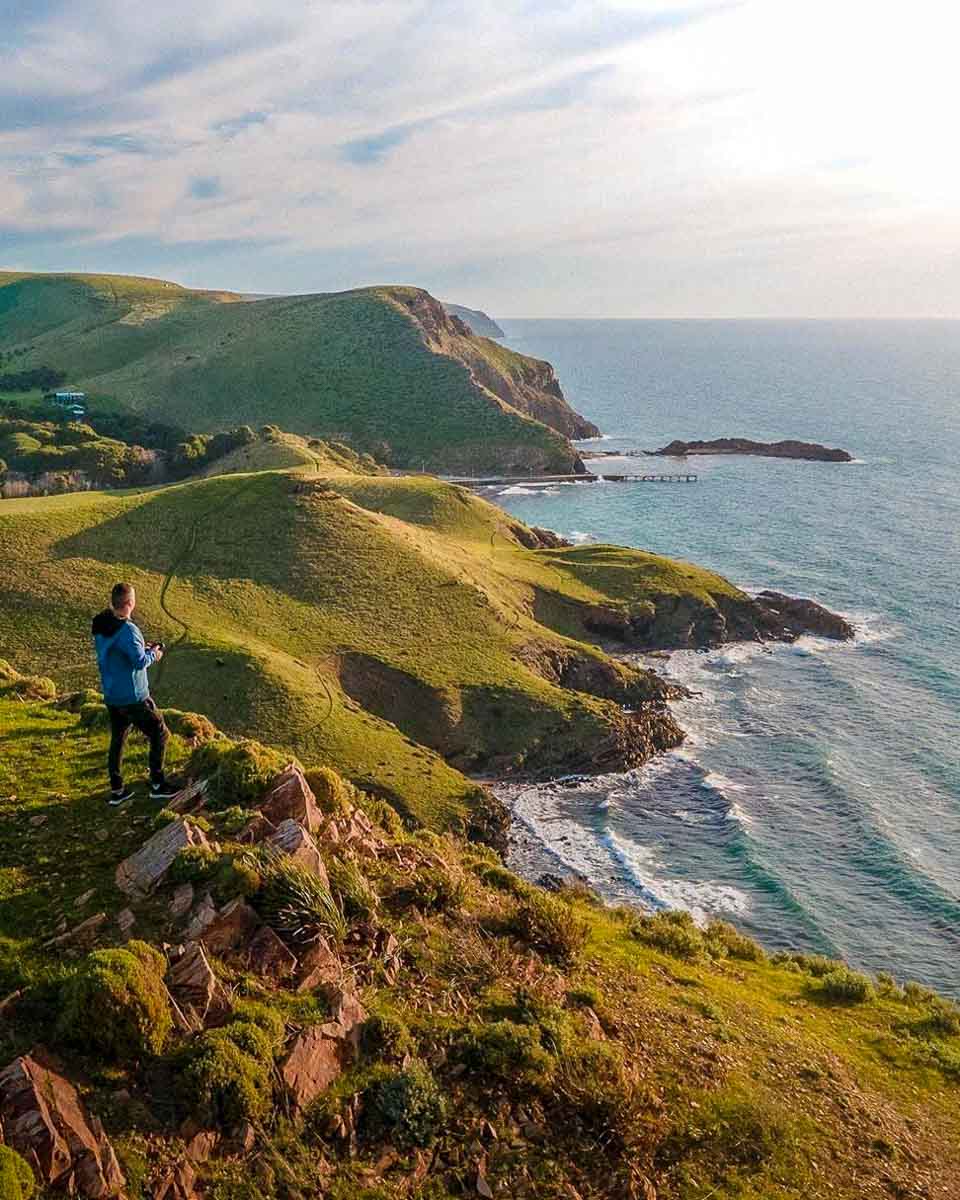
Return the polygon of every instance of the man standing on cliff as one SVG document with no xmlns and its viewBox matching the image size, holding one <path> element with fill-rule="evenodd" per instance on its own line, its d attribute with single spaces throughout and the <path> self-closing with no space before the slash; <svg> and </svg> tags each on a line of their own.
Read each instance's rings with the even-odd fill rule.
<svg viewBox="0 0 960 1200">
<path fill-rule="evenodd" d="M 147 645 L 139 629 L 130 618 L 136 603 L 135 588 L 129 583 L 117 583 L 112 589 L 110 606 L 93 618 L 92 631 L 104 698 L 110 719 L 111 737 L 108 760 L 111 792 L 109 803 L 116 806 L 133 797 L 133 791 L 124 785 L 121 768 L 124 746 L 131 725 L 140 730 L 149 740 L 150 796 L 154 799 L 165 800 L 176 794 L 176 790 L 166 782 L 163 767 L 168 731 L 161 714 L 149 694 L 147 669 L 162 659 L 164 651 L 162 643 Z"/>
</svg>

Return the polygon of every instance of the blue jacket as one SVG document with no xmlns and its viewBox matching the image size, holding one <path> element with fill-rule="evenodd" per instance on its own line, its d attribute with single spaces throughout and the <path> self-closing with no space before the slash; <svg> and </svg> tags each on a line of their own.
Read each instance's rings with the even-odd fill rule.
<svg viewBox="0 0 960 1200">
<path fill-rule="evenodd" d="M 130 705 L 145 700 L 149 695 L 147 669 L 157 660 L 154 651 L 146 648 L 142 633 L 132 621 L 118 619 L 109 608 L 93 618 L 92 630 L 105 703 L 114 706 Z"/>
</svg>

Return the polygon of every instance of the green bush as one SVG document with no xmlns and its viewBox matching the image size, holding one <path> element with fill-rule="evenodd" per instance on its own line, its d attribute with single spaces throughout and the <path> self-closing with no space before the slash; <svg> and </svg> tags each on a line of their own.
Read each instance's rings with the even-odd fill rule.
<svg viewBox="0 0 960 1200">
<path fill-rule="evenodd" d="M 256 810 L 243 808 L 237 804 L 221 811 L 218 816 L 217 827 L 220 833 L 227 838 L 234 838 L 246 827 L 256 814 Z"/>
<path fill-rule="evenodd" d="M 306 781 L 314 793 L 318 805 L 323 812 L 334 815 L 342 814 L 348 811 L 353 804 L 355 796 L 355 789 L 334 770 L 326 765 L 305 772 Z"/>
<path fill-rule="evenodd" d="M 852 1004 L 865 1002 L 874 998 L 875 990 L 870 978 L 845 966 L 841 966 L 822 976 L 815 988 L 817 995 L 835 1002 Z"/>
<path fill-rule="evenodd" d="M 180 1058 L 177 1085 L 181 1100 L 203 1125 L 230 1129 L 245 1120 L 256 1122 L 266 1117 L 270 1108 L 272 1092 L 271 1073 L 272 1063 L 267 1036 L 254 1025 L 231 1022 L 227 1027 L 202 1033 Z"/>
<path fill-rule="evenodd" d="M 405 903 L 414 906 L 424 913 L 457 912 L 461 908 L 466 898 L 466 879 L 460 871 L 442 862 L 419 869 L 409 884 L 402 889 L 401 897 Z"/>
<path fill-rule="evenodd" d="M 608 1043 L 592 1042 L 577 1047 L 561 1056 L 558 1074 L 552 1086 L 553 1093 L 569 1108 L 576 1112 L 577 1122 L 605 1145 L 610 1145 L 615 1138 L 623 1145 L 640 1134 L 643 1127 L 642 1109 L 643 1101 L 634 1083 L 626 1074 L 620 1051 Z"/>
<path fill-rule="evenodd" d="M 401 1058 L 412 1050 L 413 1044 L 409 1029 L 401 1018 L 389 1011 L 380 1011 L 372 1014 L 365 1020 L 361 1028 L 360 1046 L 365 1057 L 369 1059 L 385 1058 L 390 1059 Z"/>
<path fill-rule="evenodd" d="M 774 964 L 784 966 L 789 969 L 808 974 L 815 978 L 820 978 L 845 966 L 841 961 L 821 955 L 815 955 L 782 951 L 775 954 L 771 960 Z"/>
<path fill-rule="evenodd" d="M 346 937 L 348 926 L 342 908 L 322 879 L 287 856 L 277 853 L 266 853 L 261 858 L 261 876 L 264 883 L 254 902 L 267 924 L 294 942 L 303 943 L 315 940 L 319 934 L 341 942 Z"/>
<path fill-rule="evenodd" d="M 33 1172 L 27 1162 L 11 1148 L 0 1144 L 0 1200 L 30 1200 L 35 1195 L 36 1187 Z"/>
<path fill-rule="evenodd" d="M 79 722 L 81 726 L 91 732 L 109 728 L 110 722 L 109 714 L 105 706 L 102 702 L 83 703 L 79 710 Z"/>
<path fill-rule="evenodd" d="M 252 740 L 233 742 L 221 737 L 217 737 L 200 745 L 193 751 L 187 767 L 188 774 L 193 778 L 204 778 L 208 781 L 207 803 L 213 809 L 235 806 L 254 806 L 266 790 L 271 781 L 285 769 L 289 762 L 289 756 Z"/>
<path fill-rule="evenodd" d="M 742 961 L 761 962 L 766 958 L 764 950 L 752 939 L 741 933 L 730 923 L 719 920 L 711 920 L 702 934 L 707 949 L 711 956 L 717 958 L 728 957 Z"/>
<path fill-rule="evenodd" d="M 400 838 L 405 832 L 403 820 L 397 809 L 387 802 L 363 792 L 357 791 L 356 796 L 357 806 L 362 809 L 374 824 L 378 825 L 390 836 L 394 838 Z"/>
<path fill-rule="evenodd" d="M 689 961 L 701 958 L 705 950 L 704 940 L 690 913 L 684 910 L 670 910 L 637 917 L 631 931 L 633 937 L 647 945 L 673 956 Z"/>
<path fill-rule="evenodd" d="M 209 741 L 216 737 L 218 732 L 215 725 L 207 717 L 197 713 L 168 708 L 163 711 L 164 720 L 171 732 L 184 739 L 193 743 L 198 744 Z"/>
<path fill-rule="evenodd" d="M 464 1043 L 464 1056 L 471 1070 L 506 1082 L 521 1081 L 538 1085 L 547 1083 L 553 1077 L 557 1063 L 553 1055 L 542 1045 L 540 1026 L 501 1020 L 474 1027 L 467 1032 Z"/>
<path fill-rule="evenodd" d="M 245 1024 L 253 1026 L 264 1033 L 273 1051 L 277 1050 L 284 1041 L 286 1030 L 284 1017 L 279 1011 L 267 1004 L 251 1000 L 240 1000 L 235 1006 L 231 1014 L 231 1024 Z"/>
<path fill-rule="evenodd" d="M 599 989 L 592 985 L 581 985 L 570 989 L 566 993 L 566 1001 L 569 1006 L 575 1008 L 590 1008 L 595 1011 L 602 1005 L 602 997 Z"/>
<path fill-rule="evenodd" d="M 0 658 L 0 683 L 14 682 L 20 678 L 20 674 L 7 660 Z"/>
<path fill-rule="evenodd" d="M 166 965 L 163 956 L 144 943 L 133 941 L 125 949 L 93 950 L 63 985 L 57 1032 L 60 1039 L 83 1050 L 96 1052 L 111 1060 L 134 1060 L 161 1053 L 172 1027 L 170 1006 L 162 978 Z"/>
<path fill-rule="evenodd" d="M 530 889 L 519 904 L 511 922 L 512 931 L 543 956 L 563 966 L 569 966 L 574 963 L 585 943 L 588 931 L 588 924 L 577 915 L 569 903 L 540 890 Z"/>
<path fill-rule="evenodd" d="M 477 868 L 480 879 L 486 886 L 513 895 L 521 895 L 525 889 L 523 882 L 515 873 L 500 865 L 487 865 L 481 862 Z"/>
<path fill-rule="evenodd" d="M 15 693 L 27 699 L 39 701 L 47 701 L 55 699 L 57 695 L 56 683 L 48 677 L 36 675 L 18 676 L 13 685 Z"/>
<path fill-rule="evenodd" d="M 168 874 L 169 881 L 174 884 L 191 883 L 196 884 L 209 882 L 214 876 L 220 863 L 220 854 L 210 846 L 185 846 L 178 853 L 170 867 Z"/>
<path fill-rule="evenodd" d="M 327 861 L 327 870 L 332 889 L 347 917 L 355 919 L 365 920 L 373 916 L 379 907 L 379 896 L 355 861 L 337 858 Z"/>
<path fill-rule="evenodd" d="M 752 1171 L 772 1162 L 787 1163 L 793 1157 L 798 1140 L 795 1121 L 782 1109 L 763 1098 L 731 1090 L 707 1097 L 661 1144 L 660 1159 L 665 1162 L 696 1161 L 714 1176 L 737 1168 Z"/>
<path fill-rule="evenodd" d="M 364 1131 L 368 1136 L 389 1138 L 399 1149 L 428 1146 L 436 1139 L 446 1118 L 446 1103 L 436 1082 L 426 1065 L 418 1060 L 412 1060 L 404 1069 L 382 1068 L 364 1090 Z"/>
</svg>

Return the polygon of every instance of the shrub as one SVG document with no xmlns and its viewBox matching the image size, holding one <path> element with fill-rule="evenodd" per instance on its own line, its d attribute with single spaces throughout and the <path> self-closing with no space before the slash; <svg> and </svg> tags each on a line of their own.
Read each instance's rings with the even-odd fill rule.
<svg viewBox="0 0 960 1200">
<path fill-rule="evenodd" d="M 505 867 L 498 865 L 488 865 L 481 863 L 477 868 L 481 881 L 487 886 L 506 893 L 519 896 L 523 893 L 525 886 L 520 878 Z"/>
<path fill-rule="evenodd" d="M 596 1011 L 602 1003 L 602 997 L 598 989 L 592 985 L 581 985 L 566 992 L 566 1001 L 569 1006 L 575 1008 L 590 1008 Z"/>
<path fill-rule="evenodd" d="M 79 710 L 79 722 L 82 727 L 92 732 L 101 729 L 108 729 L 110 722 L 109 713 L 102 702 L 95 703 L 84 703 Z"/>
<path fill-rule="evenodd" d="M 705 951 L 704 940 L 690 913 L 684 910 L 672 910 L 637 917 L 630 933 L 638 940 L 667 954 L 689 961 L 699 959 Z"/>
<path fill-rule="evenodd" d="M 265 1034 L 272 1048 L 276 1050 L 282 1043 L 285 1037 L 286 1029 L 285 1022 L 282 1014 L 267 1004 L 251 1000 L 241 1000 L 235 1006 L 231 1014 L 231 1024 L 247 1024 L 255 1027 Z"/>
<path fill-rule="evenodd" d="M 57 1027 L 58 1036 L 64 1041 L 114 1060 L 136 1059 L 161 1052 L 172 1027 L 169 1001 L 161 978 L 166 966 L 163 956 L 144 943 L 133 941 L 124 949 L 94 950 L 65 982 L 62 991 L 62 1006 Z"/>
<path fill-rule="evenodd" d="M 719 920 L 711 920 L 702 934 L 710 955 L 717 958 L 728 957 L 743 961 L 762 962 L 767 957 L 761 946 L 752 939 L 741 933 L 730 923 Z"/>
<path fill-rule="evenodd" d="M 399 838 L 405 833 L 403 820 L 397 809 L 387 802 L 363 792 L 358 791 L 356 795 L 357 806 L 361 808 L 374 824 L 379 825 L 390 837 Z"/>
<path fill-rule="evenodd" d="M 207 882 L 212 878 L 220 862 L 220 854 L 210 846 L 186 846 L 180 850 L 170 867 L 168 877 L 171 882 L 176 884 L 189 883 L 197 884 Z"/>
<path fill-rule="evenodd" d="M 822 976 L 816 989 L 818 995 L 835 1002 L 852 1004 L 865 1002 L 875 997 L 875 992 L 872 982 L 868 976 L 844 966 L 840 967 Z"/>
<path fill-rule="evenodd" d="M 588 931 L 587 923 L 575 913 L 570 905 L 562 900 L 545 892 L 531 889 L 519 904 L 511 923 L 513 932 L 545 957 L 563 966 L 573 965 L 585 942 Z"/>
<path fill-rule="evenodd" d="M 30 1200 L 35 1195 L 36 1187 L 33 1171 L 25 1160 L 11 1148 L 5 1145 L 0 1145 L 0 1200 Z"/>
<path fill-rule="evenodd" d="M 555 1094 L 576 1113 L 578 1122 L 606 1145 L 615 1137 L 623 1144 L 638 1134 L 643 1127 L 640 1112 L 642 1101 L 635 1085 L 625 1072 L 620 1052 L 608 1043 L 589 1043 L 561 1056 L 558 1075 L 552 1086 Z"/>
<path fill-rule="evenodd" d="M 321 766 L 305 773 L 306 780 L 315 795 L 318 806 L 326 813 L 335 815 L 347 812 L 352 805 L 354 797 L 354 788 L 334 770 L 326 766 Z"/>
<path fill-rule="evenodd" d="M 245 1120 L 258 1121 L 266 1116 L 270 1108 L 272 1056 L 268 1056 L 268 1041 L 265 1034 L 254 1025 L 233 1022 L 223 1028 L 202 1033 L 180 1059 L 177 1083 L 181 1099 L 202 1124 L 228 1129 Z"/>
<path fill-rule="evenodd" d="M 30 700 L 46 701 L 55 699 L 57 694 L 56 683 L 48 677 L 36 675 L 32 676 L 19 676 L 14 682 L 14 691 L 19 695 Z"/>
<path fill-rule="evenodd" d="M 164 709 L 164 720 L 171 732 L 195 745 L 209 741 L 216 737 L 218 732 L 215 725 L 206 716 L 192 712 L 186 712 L 176 709 Z"/>
<path fill-rule="evenodd" d="M 379 896 L 369 881 L 354 861 L 336 858 L 327 863 L 328 876 L 334 893 L 338 899 L 347 917 L 359 919 L 366 919 L 374 915 L 379 906 Z"/>
<path fill-rule="evenodd" d="M 408 902 L 425 913 L 456 912 L 462 907 L 466 897 L 466 880 L 462 873 L 444 863 L 438 863 L 419 870 L 409 885 L 404 888 L 404 894 Z"/>
<path fill-rule="evenodd" d="M 822 955 L 814 955 L 790 952 L 778 952 L 772 958 L 772 963 L 820 978 L 846 965 L 841 962 Z"/>
<path fill-rule="evenodd" d="M 285 769 L 289 762 L 288 756 L 252 740 L 234 742 L 218 737 L 199 745 L 191 755 L 187 770 L 192 778 L 204 777 L 208 780 L 207 801 L 210 808 L 225 808 L 233 805 L 252 806 L 266 790 L 270 782 Z"/>
<path fill-rule="evenodd" d="M 219 815 L 217 824 L 219 830 L 225 838 L 234 838 L 243 830 L 255 815 L 256 810 L 246 809 L 237 804 L 223 810 Z"/>
<path fill-rule="evenodd" d="M 0 658 L 0 683 L 14 682 L 20 678 L 20 674 L 7 660 Z"/>
<path fill-rule="evenodd" d="M 717 1173 L 736 1168 L 755 1170 L 767 1163 L 791 1158 L 797 1142 L 795 1124 L 784 1111 L 765 1099 L 730 1091 L 705 1098 L 683 1125 L 678 1125 L 661 1146 L 661 1158 L 669 1162 L 693 1159 L 708 1165 L 707 1170 Z"/>
<path fill-rule="evenodd" d="M 519 1080 L 535 1084 L 546 1084 L 553 1076 L 557 1061 L 542 1045 L 540 1027 L 503 1020 L 485 1024 L 467 1031 L 464 1048 L 466 1061 L 473 1070 L 507 1082 Z"/>
<path fill-rule="evenodd" d="M 373 1137 L 387 1137 L 400 1149 L 428 1146 L 436 1139 L 446 1117 L 446 1103 L 435 1080 L 426 1065 L 418 1060 L 412 1060 L 404 1069 L 385 1068 L 376 1074 L 364 1091 L 364 1130 Z"/>
<path fill-rule="evenodd" d="M 257 906 L 266 922 L 279 932 L 296 942 L 310 942 L 320 936 L 329 936 L 341 942 L 347 934 L 348 926 L 342 909 L 322 879 L 287 856 L 275 853 L 264 856 L 262 873 L 263 885 L 257 899 Z"/>
<path fill-rule="evenodd" d="M 411 1051 L 413 1045 L 409 1029 L 404 1021 L 393 1013 L 388 1011 L 380 1011 L 370 1015 L 362 1025 L 360 1039 L 361 1050 L 367 1058 L 401 1058 Z"/>
</svg>

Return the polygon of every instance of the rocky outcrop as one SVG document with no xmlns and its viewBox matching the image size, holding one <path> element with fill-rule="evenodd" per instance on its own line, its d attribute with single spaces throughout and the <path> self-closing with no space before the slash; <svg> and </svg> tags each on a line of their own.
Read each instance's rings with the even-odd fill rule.
<svg viewBox="0 0 960 1200">
<path fill-rule="evenodd" d="M 764 609 L 771 619 L 779 624 L 788 639 L 807 634 L 838 640 L 851 640 L 855 635 L 854 627 L 843 617 L 832 612 L 811 599 L 791 597 L 778 592 L 766 590 L 755 596 L 755 602 Z"/>
<path fill-rule="evenodd" d="M 318 828 L 322 820 L 322 814 L 317 806 L 316 799 L 300 768 L 291 764 L 273 783 L 259 805 L 261 815 L 277 828 L 286 820 L 294 820 L 311 834 Z"/>
<path fill-rule="evenodd" d="M 547 362 L 507 351 L 471 334 L 459 317 L 449 316 L 443 305 L 428 293 L 420 289 L 406 289 L 396 296 L 420 327 L 425 342 L 434 350 L 458 361 L 467 369 L 475 382 L 503 404 L 541 422 L 566 438 L 578 439 L 598 436 L 600 432 L 596 426 L 571 408 L 564 396 L 552 366 Z M 570 470 L 580 459 L 570 447 Z M 553 470 L 558 468 L 543 464 L 539 470 Z"/>
<path fill-rule="evenodd" d="M 677 457 L 689 455 L 706 455 L 737 454 L 831 462 L 852 462 L 852 456 L 845 450 L 794 440 L 783 440 L 771 443 L 763 443 L 741 438 L 721 438 L 707 441 L 689 441 L 674 440 L 659 450 L 644 452 L 650 455 Z"/>
<path fill-rule="evenodd" d="M 164 826 L 138 851 L 123 861 L 118 867 L 116 873 L 116 885 L 125 894 L 135 897 L 145 897 L 165 874 L 181 850 L 189 846 L 205 847 L 209 844 L 202 830 L 182 817 Z"/>
<path fill-rule="evenodd" d="M 40 1184 L 55 1190 L 100 1200 L 118 1196 L 124 1188 L 125 1180 L 113 1149 L 98 1120 L 86 1112 L 73 1085 L 62 1073 L 56 1061 L 38 1046 L 29 1054 L 18 1057 L 0 1073 L 0 1115 L 5 1141 L 28 1162 Z"/>
<path fill-rule="evenodd" d="M 468 333 L 489 338 L 501 338 L 506 336 L 504 330 L 485 312 L 449 302 L 442 302 L 445 310 L 450 317 L 457 317 L 466 327 Z"/>
<path fill-rule="evenodd" d="M 225 989 L 216 976 L 200 943 L 195 941 L 184 947 L 181 954 L 171 962 L 167 975 L 167 986 L 180 1007 L 190 1020 L 195 1015 L 200 1024 L 204 1025 L 221 1023 L 230 1010 L 230 999 Z"/>
</svg>

